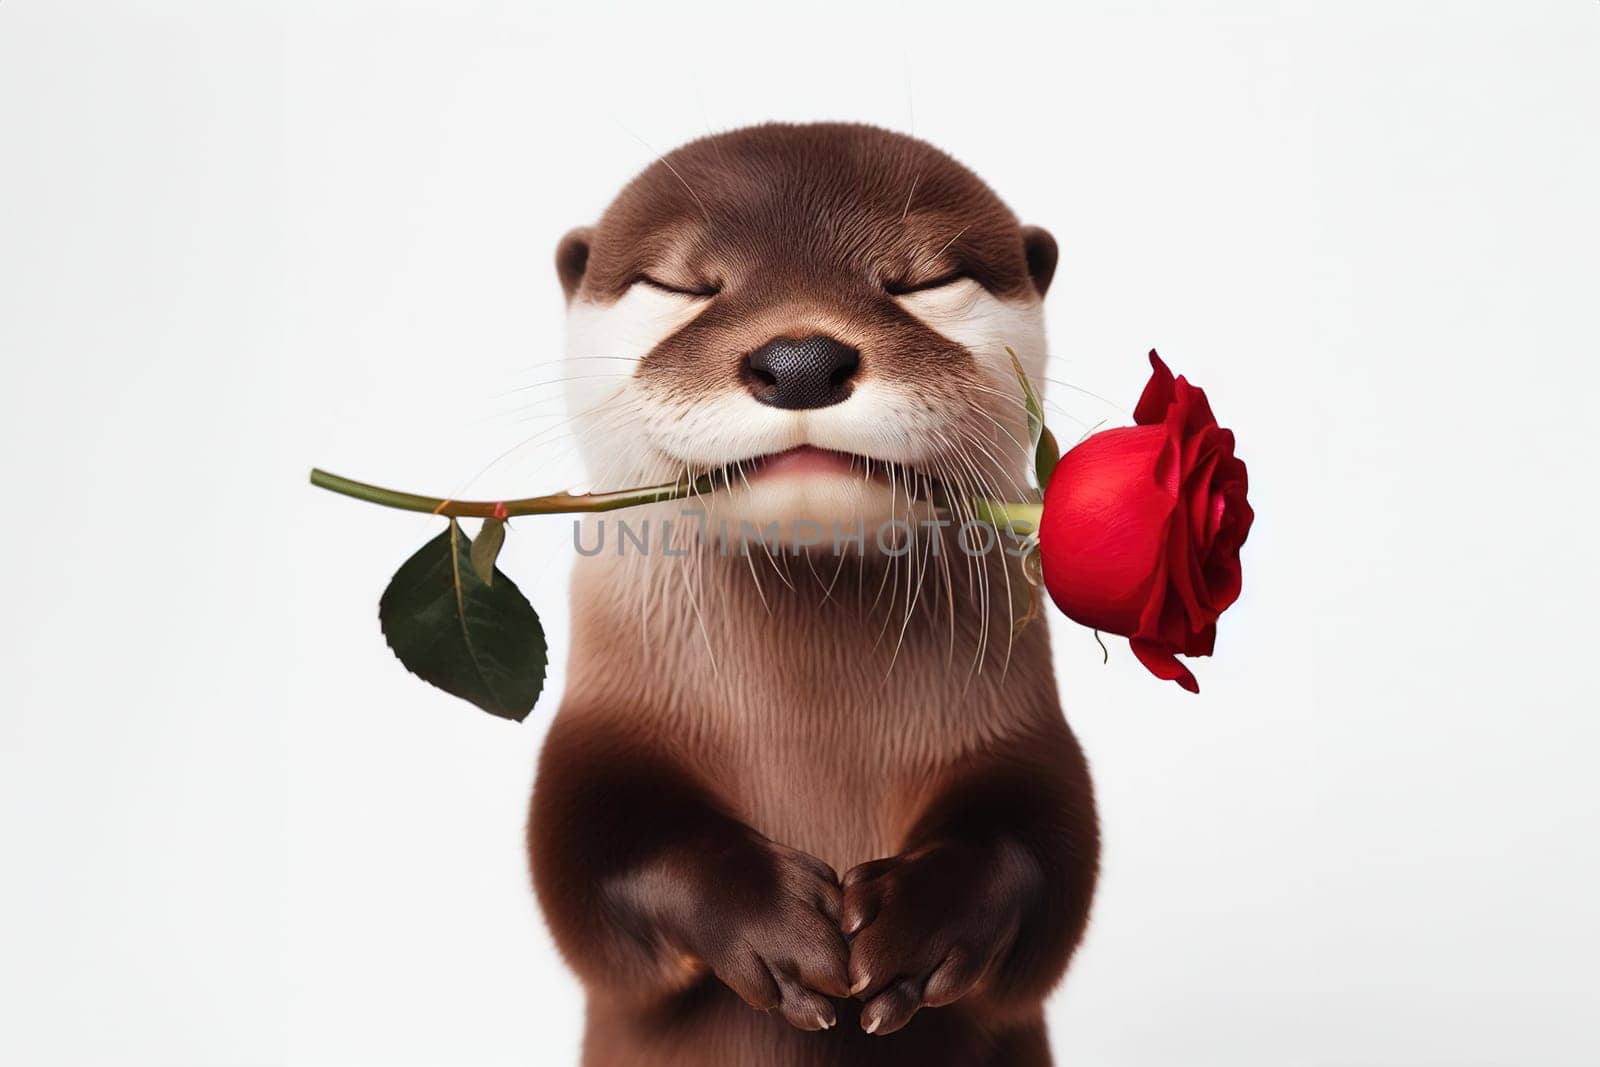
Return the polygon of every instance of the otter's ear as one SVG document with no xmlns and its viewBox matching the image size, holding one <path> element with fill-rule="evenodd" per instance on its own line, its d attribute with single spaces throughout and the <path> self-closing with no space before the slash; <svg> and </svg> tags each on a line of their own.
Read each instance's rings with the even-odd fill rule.
<svg viewBox="0 0 1600 1067">
<path fill-rule="evenodd" d="M 1058 249 L 1056 242 L 1049 232 L 1040 227 L 1026 226 L 1022 228 L 1025 257 L 1028 269 L 1035 288 L 1041 298 L 1045 295 L 1050 285 L 1057 265 Z"/>
<path fill-rule="evenodd" d="M 555 263 L 559 279 L 568 303 L 572 300 L 584 277 L 589 257 L 593 231 L 591 227 L 579 227 L 570 231 L 561 239 L 556 250 Z"/>
</svg>

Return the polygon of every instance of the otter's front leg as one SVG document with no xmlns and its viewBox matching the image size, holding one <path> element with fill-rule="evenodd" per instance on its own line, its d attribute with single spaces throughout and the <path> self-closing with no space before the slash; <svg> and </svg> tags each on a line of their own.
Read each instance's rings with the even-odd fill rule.
<svg viewBox="0 0 1600 1067">
<path fill-rule="evenodd" d="M 905 1026 L 920 1008 L 955 1004 L 999 1022 L 1031 1014 L 1063 972 L 1085 928 L 1098 866 L 1098 833 L 1089 776 L 1077 743 L 1062 722 L 957 766 L 934 793 L 894 857 L 859 864 L 845 875 L 843 931 L 851 938 L 849 973 L 853 995 L 864 1001 L 860 1023 L 869 1033 L 888 1034 Z"/>
<path fill-rule="evenodd" d="M 646 1003 L 681 990 L 709 970 L 754 1009 L 779 1012 L 793 1026 L 810 1031 L 833 1026 L 836 1016 L 828 997 L 846 997 L 847 945 L 840 931 L 841 895 L 834 869 L 814 857 L 766 838 L 731 815 L 708 788 L 657 744 L 619 721 L 591 715 L 559 717 L 543 748 L 529 827 L 529 846 L 536 888 L 555 940 L 581 978 L 619 998 Z"/>
</svg>

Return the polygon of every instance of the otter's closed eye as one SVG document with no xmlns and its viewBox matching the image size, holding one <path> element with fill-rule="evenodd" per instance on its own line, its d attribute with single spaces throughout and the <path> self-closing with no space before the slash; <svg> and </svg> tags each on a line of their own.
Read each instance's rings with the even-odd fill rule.
<svg viewBox="0 0 1600 1067">
<path fill-rule="evenodd" d="M 716 296 L 721 291 L 718 287 L 710 285 L 676 285 L 665 282 L 646 274 L 640 274 L 633 284 L 642 284 L 657 290 L 698 299 L 705 299 Z"/>
<path fill-rule="evenodd" d="M 967 274 L 958 271 L 928 279 L 904 282 L 894 281 L 884 282 L 884 288 L 890 295 L 899 296 L 943 288 L 968 279 Z"/>
</svg>

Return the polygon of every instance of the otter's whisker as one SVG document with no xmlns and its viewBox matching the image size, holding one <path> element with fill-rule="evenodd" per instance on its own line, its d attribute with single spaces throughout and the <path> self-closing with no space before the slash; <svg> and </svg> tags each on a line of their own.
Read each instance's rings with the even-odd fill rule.
<svg viewBox="0 0 1600 1067">
<path fill-rule="evenodd" d="M 900 221 L 902 225 L 906 222 L 911 204 L 920 178 L 920 172 L 917 172 L 913 177 L 905 202 Z"/>
<path fill-rule="evenodd" d="M 957 242 L 970 226 L 963 226 L 951 239 L 936 252 L 932 258 L 936 260 L 946 251 Z"/>
<path fill-rule="evenodd" d="M 632 374 L 616 371 L 565 376 L 549 379 L 510 389 L 503 392 L 491 395 L 488 399 L 493 400 L 502 399 L 535 389 L 568 384 L 577 381 L 604 379 L 629 378 Z"/>
</svg>

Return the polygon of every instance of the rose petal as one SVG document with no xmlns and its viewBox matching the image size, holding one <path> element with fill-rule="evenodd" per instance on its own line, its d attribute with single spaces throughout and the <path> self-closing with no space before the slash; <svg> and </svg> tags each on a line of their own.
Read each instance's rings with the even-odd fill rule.
<svg viewBox="0 0 1600 1067">
<path fill-rule="evenodd" d="M 1174 516 L 1169 528 L 1166 558 L 1169 566 L 1168 597 L 1175 595 L 1186 613 L 1191 626 L 1198 627 L 1206 622 L 1208 606 L 1203 585 L 1204 569 L 1191 536 L 1187 518 L 1181 513 Z"/>
<path fill-rule="evenodd" d="M 1185 487 L 1183 494 L 1188 529 L 1197 554 L 1203 558 L 1214 537 L 1214 532 L 1211 528 L 1212 498 L 1214 494 L 1215 475 L 1223 459 L 1220 452 L 1215 449 L 1197 459 L 1197 465 L 1191 468 L 1184 481 Z"/>
<path fill-rule="evenodd" d="M 1216 421 L 1203 390 L 1191 384 L 1185 377 L 1179 376 L 1174 384 L 1172 406 L 1182 411 L 1183 427 L 1186 433 L 1197 433 L 1207 427 L 1213 427 L 1217 425 Z"/>
<path fill-rule="evenodd" d="M 1044 582 L 1062 612 L 1084 625 L 1122 635 L 1133 634 L 1146 607 L 1162 590 L 1154 577 L 1166 548 L 1166 533 L 1177 506 L 1176 494 L 1157 481 L 1157 470 L 1164 464 L 1176 471 L 1176 463 L 1163 427 L 1132 427 L 1095 434 L 1062 457 L 1047 489 L 1039 534 Z"/>
<path fill-rule="evenodd" d="M 1157 354 L 1153 348 L 1149 354 L 1152 370 L 1152 375 L 1146 386 L 1134 411 L 1134 422 L 1139 425 L 1151 425 L 1163 422 L 1174 397 L 1174 379 L 1170 370 Z"/>
<path fill-rule="evenodd" d="M 1132 650 L 1141 663 L 1155 676 L 1164 680 L 1174 681 L 1187 691 L 1198 694 L 1199 690 L 1198 684 L 1192 673 L 1182 664 L 1176 658 L 1170 650 L 1145 640 L 1135 639 L 1129 643 Z"/>
</svg>

